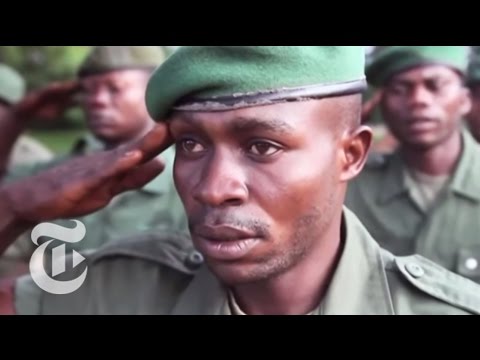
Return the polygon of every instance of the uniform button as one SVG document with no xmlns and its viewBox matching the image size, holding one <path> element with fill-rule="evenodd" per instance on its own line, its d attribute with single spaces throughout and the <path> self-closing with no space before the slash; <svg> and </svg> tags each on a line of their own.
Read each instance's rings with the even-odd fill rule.
<svg viewBox="0 0 480 360">
<path fill-rule="evenodd" d="M 186 259 L 186 264 L 189 268 L 193 269 L 197 269 L 198 268 L 202 265 L 204 261 L 203 257 L 201 253 L 195 250 L 191 252 Z"/>
<path fill-rule="evenodd" d="M 478 265 L 478 263 L 477 259 L 473 258 L 467 258 L 465 262 L 465 267 L 469 270 L 473 270 L 477 269 Z"/>
<path fill-rule="evenodd" d="M 424 271 L 422 267 L 415 263 L 409 263 L 406 265 L 406 269 L 410 274 L 410 275 L 416 278 L 422 277 L 424 275 Z"/>
</svg>

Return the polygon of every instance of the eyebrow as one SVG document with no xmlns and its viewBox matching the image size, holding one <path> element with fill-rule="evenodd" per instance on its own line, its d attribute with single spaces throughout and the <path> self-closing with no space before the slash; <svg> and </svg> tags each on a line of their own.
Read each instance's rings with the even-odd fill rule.
<svg viewBox="0 0 480 360">
<path fill-rule="evenodd" d="M 236 133 L 243 133 L 257 131 L 265 131 L 282 134 L 291 132 L 295 129 L 292 126 L 283 120 L 279 119 L 262 119 L 251 117 L 237 117 L 230 126 L 230 131 Z"/>
<path fill-rule="evenodd" d="M 267 131 L 280 134 L 288 133 L 293 131 L 294 127 L 283 120 L 275 118 L 271 118 L 241 117 L 236 117 L 228 124 L 228 131 L 237 134 L 259 131 Z M 177 119 L 184 123 L 187 123 L 192 126 L 204 129 L 203 124 L 196 123 L 196 119 L 193 115 L 186 113 Z"/>
</svg>

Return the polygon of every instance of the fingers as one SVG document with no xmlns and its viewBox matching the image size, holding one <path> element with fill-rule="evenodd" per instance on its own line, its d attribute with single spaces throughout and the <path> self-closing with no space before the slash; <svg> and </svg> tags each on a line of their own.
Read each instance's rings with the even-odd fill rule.
<svg viewBox="0 0 480 360">
<path fill-rule="evenodd" d="M 133 150 L 122 154 L 117 152 L 112 152 L 112 156 L 107 156 L 111 154 L 105 154 L 105 166 L 101 169 L 96 169 L 95 174 L 88 176 L 86 180 L 92 179 L 91 182 L 94 183 L 101 183 L 111 178 L 120 176 L 133 169 L 141 163 L 142 157 L 142 153 L 137 150 Z"/>
<path fill-rule="evenodd" d="M 159 123 L 148 133 L 141 139 L 130 146 L 129 146 L 128 150 L 137 150 L 141 151 L 143 157 L 142 162 L 146 162 L 154 158 L 162 152 L 173 144 L 173 139 L 170 133 L 167 125 L 163 123 Z"/>
<path fill-rule="evenodd" d="M 57 116 L 67 108 L 73 97 L 74 93 L 80 89 L 80 84 L 76 81 L 67 81 L 69 82 L 53 83 L 43 88 L 30 92 L 15 106 L 14 110 L 18 119 L 23 120 L 29 120 L 33 117 L 49 118 Z"/>
<path fill-rule="evenodd" d="M 37 91 L 35 95 L 35 105 L 38 106 L 46 104 L 50 104 L 59 106 L 60 108 L 65 107 L 73 101 L 73 96 L 80 88 L 79 82 L 74 81 L 69 82 L 55 83 L 51 84 L 44 88 Z"/>
<path fill-rule="evenodd" d="M 64 99 L 70 97 L 74 93 L 80 89 L 80 84 L 76 81 L 69 81 L 67 82 L 60 82 L 52 83 L 42 88 L 36 90 L 28 94 L 22 102 L 26 102 L 28 105 L 33 104 L 48 102 L 56 102 L 60 99 Z"/>
<path fill-rule="evenodd" d="M 42 94 L 44 99 L 51 100 L 49 99 L 57 97 L 60 95 L 70 96 L 73 93 L 77 92 L 80 88 L 80 83 L 77 81 L 68 81 L 64 82 L 60 82 L 52 83 L 45 87 L 38 90 L 37 91 Z"/>
<path fill-rule="evenodd" d="M 80 198 L 86 194 L 90 193 L 103 185 L 107 185 L 111 182 L 112 188 L 115 181 L 110 181 L 120 178 L 140 164 L 142 157 L 141 151 L 134 150 L 125 153 L 121 153 L 117 151 L 111 151 L 76 159 L 71 171 L 67 167 L 61 172 L 65 174 L 62 187 L 69 190 L 74 198 Z M 59 166 L 69 166 L 68 162 Z M 71 175 L 70 179 L 68 178 L 70 173 Z"/>
<path fill-rule="evenodd" d="M 154 159 L 136 168 L 127 174 L 112 190 L 114 195 L 130 190 L 138 189 L 144 186 L 158 176 L 164 170 L 165 166 L 163 162 L 158 159 Z"/>
</svg>

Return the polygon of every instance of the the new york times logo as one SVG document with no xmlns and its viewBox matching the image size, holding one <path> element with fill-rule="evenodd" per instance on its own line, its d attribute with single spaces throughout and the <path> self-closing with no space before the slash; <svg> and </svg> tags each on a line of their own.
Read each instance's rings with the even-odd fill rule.
<svg viewBox="0 0 480 360">
<path fill-rule="evenodd" d="M 54 278 L 57 276 L 68 277 L 67 264 L 67 260 L 71 261 L 71 267 L 74 268 L 84 261 L 84 257 L 74 250 L 70 254 L 66 255 L 66 244 L 57 245 L 58 241 L 66 243 L 76 243 L 82 240 L 86 233 L 86 229 L 83 223 L 74 219 L 75 224 L 75 228 L 70 228 L 51 223 L 42 223 L 38 225 L 32 230 L 31 237 L 34 244 L 38 246 L 31 258 L 29 264 L 31 277 L 41 289 L 52 294 L 68 294 L 73 292 L 79 288 L 85 280 L 87 273 L 87 268 L 79 275 L 67 280 L 58 280 Z M 47 236 L 48 240 L 39 245 L 39 239 Z M 39 263 L 51 267 L 49 272 L 46 271 L 45 266 L 35 266 Z"/>
</svg>

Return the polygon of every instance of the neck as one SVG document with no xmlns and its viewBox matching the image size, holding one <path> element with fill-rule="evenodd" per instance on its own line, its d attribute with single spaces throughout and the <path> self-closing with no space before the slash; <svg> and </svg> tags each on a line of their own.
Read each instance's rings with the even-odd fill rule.
<svg viewBox="0 0 480 360">
<path fill-rule="evenodd" d="M 298 265 L 273 279 L 235 286 L 233 290 L 236 301 L 245 313 L 253 315 L 263 314 L 268 315 L 300 315 L 307 314 L 319 306 L 327 288 L 341 251 L 341 215 L 331 223 L 330 228 L 318 242 L 319 246 L 311 250 Z"/>
<path fill-rule="evenodd" d="M 436 146 L 426 149 L 422 149 L 407 147 L 405 146 L 401 148 L 401 153 L 404 161 L 409 168 L 431 175 L 443 175 L 453 173 L 462 152 L 462 138 L 460 132 L 456 132 L 444 142 Z"/>
</svg>

